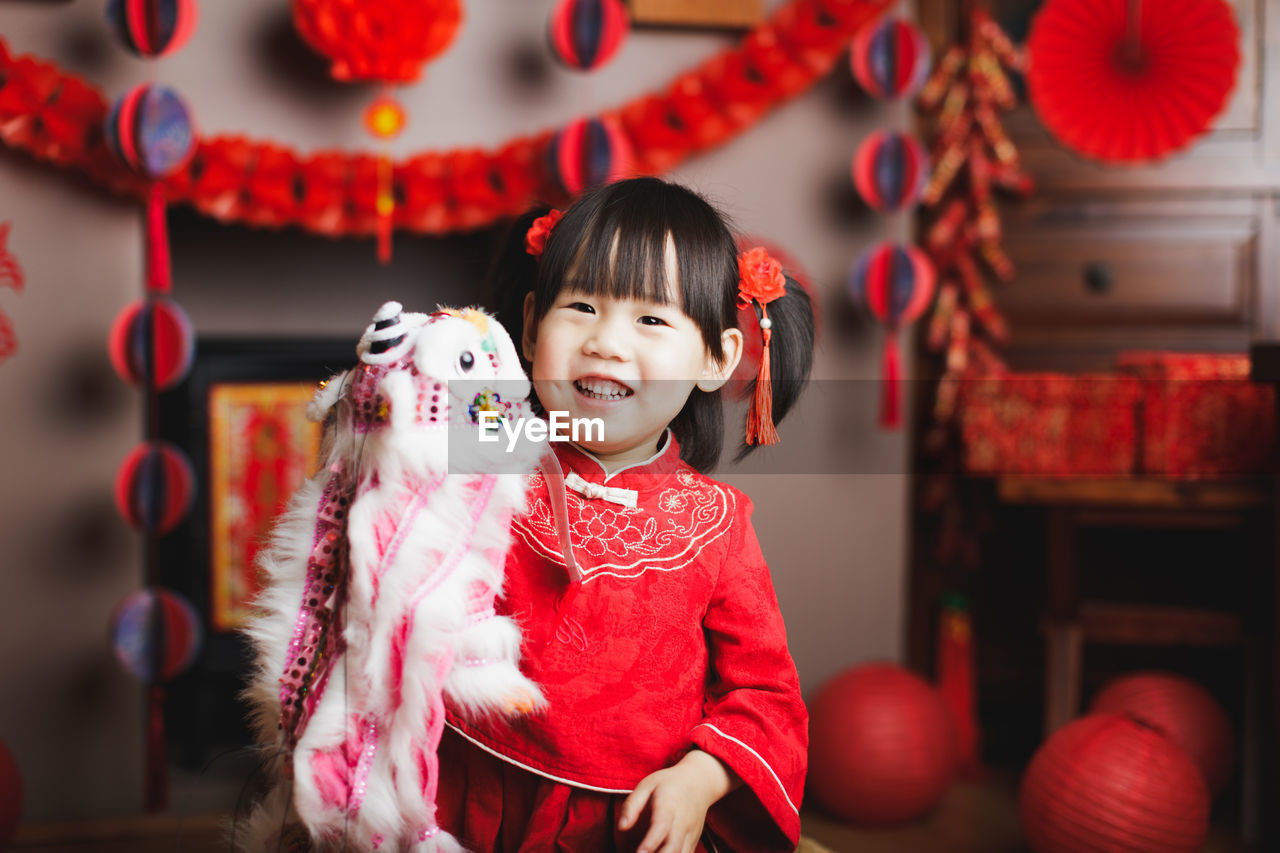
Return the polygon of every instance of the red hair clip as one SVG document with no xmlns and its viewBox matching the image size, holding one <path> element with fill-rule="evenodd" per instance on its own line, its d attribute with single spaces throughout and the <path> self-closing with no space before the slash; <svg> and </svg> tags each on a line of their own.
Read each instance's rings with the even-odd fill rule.
<svg viewBox="0 0 1280 853">
<path fill-rule="evenodd" d="M 563 216 L 563 212 L 557 209 L 552 209 L 546 214 L 534 220 L 526 235 L 525 242 L 526 252 L 536 258 L 540 258 L 545 249 L 546 242 L 555 226 Z"/>
<path fill-rule="evenodd" d="M 739 305 L 746 306 L 754 302 L 760 306 L 761 314 L 759 325 L 762 332 L 763 343 L 758 376 L 746 425 L 746 443 L 752 445 L 760 444 L 767 445 L 776 444 L 780 440 L 772 419 L 772 390 L 770 366 L 770 346 L 772 322 L 767 315 L 767 304 L 785 294 L 786 280 L 778 261 L 770 256 L 765 248 L 759 246 L 740 253 L 739 268 L 740 277 L 738 297 Z"/>
</svg>

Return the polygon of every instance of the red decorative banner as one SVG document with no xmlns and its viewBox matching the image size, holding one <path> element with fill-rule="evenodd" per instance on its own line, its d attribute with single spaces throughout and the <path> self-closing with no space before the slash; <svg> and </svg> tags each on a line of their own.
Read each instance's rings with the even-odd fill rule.
<svg viewBox="0 0 1280 853">
<path fill-rule="evenodd" d="M 661 91 L 636 98 L 596 117 L 615 124 L 631 143 L 634 172 L 648 174 L 665 172 L 690 156 L 722 144 L 751 126 L 772 108 L 803 91 L 831 69 L 858 29 L 887 6 L 889 0 L 792 0 L 744 38 L 741 43 L 676 78 Z M 267 227 L 295 226 L 332 236 L 373 235 L 377 232 L 378 157 L 375 153 L 329 151 L 305 154 L 272 142 L 226 135 L 202 138 L 189 167 L 164 182 L 166 198 L 220 220 Z M 442 233 L 483 227 L 527 209 L 536 201 L 564 201 L 547 164 L 546 149 L 553 130 L 510 140 L 495 149 L 464 148 L 419 153 L 393 163 L 394 227 L 422 233 Z M 101 92 L 53 64 L 31 56 L 13 56 L 0 39 L 0 142 L 60 166 L 76 167 L 110 191 L 144 197 L 146 184 L 115 161 L 104 143 L 101 127 L 108 105 Z"/>
</svg>

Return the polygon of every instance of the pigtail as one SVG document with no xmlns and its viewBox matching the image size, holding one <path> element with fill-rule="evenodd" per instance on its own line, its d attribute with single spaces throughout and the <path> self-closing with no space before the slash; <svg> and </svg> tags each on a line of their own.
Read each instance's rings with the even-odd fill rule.
<svg viewBox="0 0 1280 853">
<path fill-rule="evenodd" d="M 815 322 L 812 304 L 808 294 L 792 277 L 786 276 L 785 294 L 768 302 L 767 308 L 770 325 L 768 393 L 757 395 L 759 378 L 752 378 L 748 384 L 746 396 L 748 400 L 769 399 L 772 422 L 775 426 L 783 420 L 797 401 L 808 379 L 813 364 L 815 337 Z M 735 458 L 735 462 L 740 461 L 757 448 L 758 444 L 743 442 Z M 759 328 L 743 329 L 744 335 L 761 334 Z M 753 305 L 757 319 L 761 318 L 763 309 L 758 305 Z"/>
<path fill-rule="evenodd" d="M 486 277 L 489 304 L 495 317 L 508 332 L 516 346 L 523 368 L 528 372 L 529 364 L 525 361 L 521 343 L 523 336 L 523 312 L 526 295 L 534 290 L 538 269 L 538 259 L 527 252 L 526 237 L 534 221 L 549 212 L 550 208 L 546 205 L 530 209 L 515 219 L 504 233 L 493 255 L 494 259 Z"/>
</svg>

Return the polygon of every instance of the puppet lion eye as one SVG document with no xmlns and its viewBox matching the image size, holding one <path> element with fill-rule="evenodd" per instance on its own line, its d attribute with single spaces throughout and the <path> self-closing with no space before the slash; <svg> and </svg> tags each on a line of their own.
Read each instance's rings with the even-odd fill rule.
<svg viewBox="0 0 1280 853">
<path fill-rule="evenodd" d="M 459 357 L 458 362 L 460 369 L 465 373 L 470 372 L 473 368 L 475 363 L 475 359 L 473 355 L 470 351 L 465 351 Z"/>
</svg>

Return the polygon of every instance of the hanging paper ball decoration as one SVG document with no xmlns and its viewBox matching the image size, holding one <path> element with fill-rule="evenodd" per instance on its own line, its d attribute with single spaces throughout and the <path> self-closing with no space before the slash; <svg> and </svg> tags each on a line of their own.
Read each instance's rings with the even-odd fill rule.
<svg viewBox="0 0 1280 853">
<path fill-rule="evenodd" d="M 897 132 L 876 131 L 867 136 L 859 146 L 854 158 L 852 173 L 855 186 L 863 199 L 873 209 L 882 212 L 897 211 L 912 205 L 919 199 L 928 178 L 928 155 L 923 145 L 911 136 Z"/>
<path fill-rule="evenodd" d="M 931 304 L 935 289 L 935 271 L 927 256 L 917 248 L 885 242 L 869 250 L 856 262 L 848 283 L 850 297 L 855 304 L 861 307 L 887 330 L 883 355 L 883 394 L 880 421 L 886 428 L 900 425 L 900 392 L 898 386 L 901 370 L 897 334 L 902 328 L 918 319 Z"/>
<path fill-rule="evenodd" d="M 1026 77 L 1029 99 L 1046 128 L 1067 148 L 1104 162 L 1141 162 L 1157 159 L 1184 147 L 1205 130 L 1224 107 L 1235 85 L 1240 58 L 1240 35 L 1231 7 L 1222 0 L 1168 0 L 1136 4 L 1126 0 L 1051 0 L 1043 5 L 1033 21 L 1027 44 L 1029 65 Z"/>
<path fill-rule="evenodd" d="M 1220 792 L 1229 779 L 1234 765 L 1236 751 L 1234 734 L 1226 712 L 1212 694 L 1191 679 L 1171 673 L 1151 671 L 1128 674 L 1109 682 L 1090 704 L 1090 712 L 1126 712 L 1165 734 L 1192 759 L 1204 776 L 1211 797 Z"/>
<path fill-rule="evenodd" d="M 555 134 L 548 146 L 548 166 L 556 181 L 567 195 L 575 196 L 587 188 L 617 180 L 630 170 L 632 160 L 629 145 L 624 135 L 612 120 L 593 118 L 573 121 Z"/>
<path fill-rule="evenodd" d="M 157 587 L 148 587 L 129 594 L 117 604 L 111 616 L 109 631 L 111 646 L 117 658 L 130 673 L 145 683 L 156 683 L 169 680 L 185 671 L 195 659 L 202 641 L 202 629 L 196 612 L 188 601 L 173 591 Z"/>
<path fill-rule="evenodd" d="M 295 28 L 308 45 L 331 61 L 330 74 L 339 81 L 380 81 L 392 83 L 412 83 L 418 80 L 423 65 L 446 49 L 454 39 L 462 21 L 462 9 L 459 0 L 292 0 Z"/>
<path fill-rule="evenodd" d="M 105 138 L 108 146 L 117 157 L 136 173 L 155 180 L 164 179 L 184 168 L 195 151 L 195 134 L 189 112 L 181 97 L 166 87 L 144 84 L 129 91 L 114 102 L 106 117 Z"/>
<path fill-rule="evenodd" d="M 164 441 L 146 441 L 136 446 L 125 459 L 117 474 L 115 494 L 117 509 L 125 520 L 134 527 L 154 535 L 164 535 L 173 529 L 189 512 L 194 495 L 194 473 L 190 461 L 180 449 Z"/>
<path fill-rule="evenodd" d="M 560 0 L 552 12 L 549 23 L 549 38 L 553 52 L 564 65 L 575 70 L 590 70 L 600 67 L 613 57 L 629 32 L 629 18 L 620 0 Z"/>
<path fill-rule="evenodd" d="M 178 304 L 164 297 L 153 296 L 130 303 L 118 316 L 110 329 L 108 346 L 111 363 L 122 379 L 136 386 L 147 386 L 162 391 L 179 384 L 189 372 L 194 353 L 194 334 L 188 316 Z"/>
<path fill-rule="evenodd" d="M 6 849 L 16 832 L 21 820 L 23 808 L 23 791 L 20 773 L 16 762 L 4 743 L 0 740 L 0 850 Z"/>
<path fill-rule="evenodd" d="M 1037 853 L 1076 853 L 1087 850 L 1122 850 L 1134 853 L 1191 853 L 1202 849 L 1208 832 L 1209 800 L 1202 776 L 1192 761 L 1164 734 L 1123 713 L 1091 714 L 1056 731 L 1036 752 L 1024 775 L 1019 796 L 1020 815 L 1028 844 Z"/>
<path fill-rule="evenodd" d="M 194 0 L 109 0 L 106 10 L 106 17 L 117 37 L 126 48 L 140 57 L 151 58 L 162 56 L 175 52 L 185 45 L 194 31 L 197 19 L 197 6 Z"/>
<path fill-rule="evenodd" d="M 881 99 L 898 99 L 911 96 L 922 86 L 929 73 L 930 53 L 927 38 L 920 29 L 908 21 L 897 18 L 885 18 L 860 30 L 851 45 L 850 61 L 853 74 L 858 83 L 868 94 Z"/>
<path fill-rule="evenodd" d="M 954 769 L 954 743 L 950 717 L 937 690 L 918 676 L 892 663 L 864 664 L 841 672 L 825 684 L 810 704 L 810 741 L 808 786 L 820 803 L 835 815 L 857 823 L 892 824 L 920 816 L 933 808 L 951 783 Z"/>
</svg>

